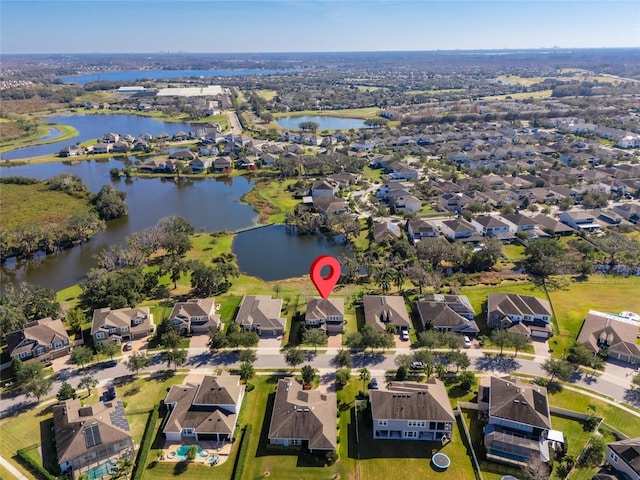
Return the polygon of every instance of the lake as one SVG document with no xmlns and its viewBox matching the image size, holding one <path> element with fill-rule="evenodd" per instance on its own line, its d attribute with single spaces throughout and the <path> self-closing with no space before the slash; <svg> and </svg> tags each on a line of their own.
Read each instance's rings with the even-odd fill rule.
<svg viewBox="0 0 640 480">
<path fill-rule="evenodd" d="M 277 124 L 283 128 L 290 130 L 300 130 L 299 125 L 303 122 L 316 122 L 319 126 L 318 131 L 327 130 L 344 130 L 365 128 L 364 120 L 360 119 L 325 116 L 285 116 L 276 119 Z"/>
<path fill-rule="evenodd" d="M 47 123 L 55 123 L 73 126 L 79 133 L 74 138 L 38 146 L 27 147 L 6 151 L 1 154 L 2 159 L 11 160 L 56 154 L 63 148 L 77 143 L 100 138 L 106 133 L 112 132 L 124 135 L 129 134 L 136 136 L 142 133 L 148 133 L 154 136 L 162 132 L 172 135 L 179 131 L 189 131 L 193 128 L 192 124 L 179 122 L 164 122 L 154 118 L 127 114 L 94 114 L 92 115 L 72 115 L 51 117 L 46 120 Z"/>
<path fill-rule="evenodd" d="M 124 82 L 132 82 L 140 80 L 158 80 L 184 78 L 196 77 L 201 78 L 207 78 L 255 75 L 270 75 L 289 72 L 290 70 L 235 69 L 234 69 L 222 69 L 218 70 L 130 70 L 99 72 L 72 76 L 60 77 L 54 80 L 59 80 L 65 83 L 76 83 L 82 85 L 95 81 Z"/>
<path fill-rule="evenodd" d="M 239 233 L 234 239 L 232 246 L 233 251 L 237 256 L 239 269 L 246 274 L 270 281 L 281 280 L 308 274 L 311 264 L 316 257 L 328 254 L 337 257 L 347 252 L 347 248 L 328 241 L 324 236 L 299 236 L 287 230 L 284 225 L 272 225 Z"/>
</svg>

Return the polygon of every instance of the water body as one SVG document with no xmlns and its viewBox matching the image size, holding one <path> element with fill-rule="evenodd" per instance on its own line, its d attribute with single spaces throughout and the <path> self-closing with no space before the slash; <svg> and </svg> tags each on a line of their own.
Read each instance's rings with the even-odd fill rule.
<svg viewBox="0 0 640 480">
<path fill-rule="evenodd" d="M 55 123 L 73 126 L 78 131 L 78 135 L 70 139 L 38 146 L 27 147 L 6 151 L 1 154 L 3 160 L 13 160 L 55 154 L 65 147 L 76 143 L 101 138 L 105 133 L 112 132 L 124 135 L 129 134 L 136 136 L 141 133 L 147 133 L 154 135 L 163 132 L 172 135 L 179 131 L 188 131 L 192 129 L 192 124 L 179 122 L 165 122 L 154 118 L 127 114 L 95 114 L 91 115 L 72 115 L 52 117 L 47 119 L 47 123 Z"/>
<path fill-rule="evenodd" d="M 62 132 L 59 130 L 55 128 L 51 127 L 48 128 L 49 133 L 37 139 L 37 141 L 44 141 L 54 139 L 62 136 Z"/>
<path fill-rule="evenodd" d="M 57 79 L 65 83 L 77 83 L 81 85 L 96 81 L 103 81 L 116 82 L 121 81 L 131 82 L 141 80 L 159 80 L 196 77 L 201 78 L 229 77 L 236 76 L 259 75 L 270 75 L 289 72 L 285 70 L 240 69 L 234 70 L 222 70 L 131 70 L 100 72 L 71 76 L 60 77 Z"/>
<path fill-rule="evenodd" d="M 288 116 L 286 117 L 281 117 L 276 120 L 278 125 L 283 128 L 290 130 L 300 130 L 299 125 L 304 122 L 314 122 L 319 124 L 319 130 L 344 130 L 365 128 L 364 120 L 360 119 L 325 116 Z"/>
<path fill-rule="evenodd" d="M 310 265 L 317 256 L 328 254 L 338 257 L 348 251 L 346 247 L 334 244 L 322 236 L 298 236 L 294 233 L 289 232 L 284 225 L 274 225 L 239 233 L 234 239 L 231 250 L 237 255 L 239 270 L 246 274 L 270 281 L 282 280 L 287 278 L 298 277 L 309 273 Z"/>
</svg>

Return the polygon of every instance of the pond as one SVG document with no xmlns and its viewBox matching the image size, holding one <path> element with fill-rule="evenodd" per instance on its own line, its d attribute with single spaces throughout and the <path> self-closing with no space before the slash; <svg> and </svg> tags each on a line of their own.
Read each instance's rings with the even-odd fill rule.
<svg viewBox="0 0 640 480">
<path fill-rule="evenodd" d="M 319 116 L 291 116 L 281 117 L 276 119 L 277 124 L 281 127 L 290 130 L 300 130 L 299 125 L 304 122 L 313 122 L 319 125 L 318 131 L 327 130 L 344 130 L 365 128 L 364 119 L 323 116 Z"/>
<path fill-rule="evenodd" d="M 121 81 L 131 82 L 139 80 L 158 80 L 197 77 L 200 78 L 257 75 L 269 75 L 288 72 L 289 70 L 236 69 L 221 69 L 219 70 L 130 70 L 99 72 L 70 76 L 60 77 L 56 79 L 66 83 L 76 83 L 82 85 L 90 82 L 99 81 L 103 81 L 116 82 Z"/>
<path fill-rule="evenodd" d="M 232 246 L 233 252 L 237 255 L 239 268 L 242 273 L 270 281 L 282 280 L 287 278 L 298 277 L 309 273 L 310 266 L 314 259 L 321 255 L 327 254 L 338 258 L 349 250 L 345 247 L 331 242 L 322 236 L 299 236 L 291 232 L 283 225 L 273 225 L 265 227 L 257 228 L 236 234 Z"/>
<path fill-rule="evenodd" d="M 63 148 L 76 143 L 101 138 L 106 133 L 112 132 L 124 135 L 129 134 L 136 136 L 142 133 L 148 133 L 154 136 L 162 132 L 172 135 L 179 131 L 188 131 L 192 129 L 192 125 L 188 123 L 176 122 L 164 122 L 154 118 L 127 114 L 94 114 L 90 115 L 70 115 L 47 118 L 47 122 L 69 125 L 75 128 L 79 132 L 76 137 L 62 141 L 36 146 L 20 148 L 3 152 L 0 157 L 5 160 L 11 160 L 56 154 Z"/>
</svg>

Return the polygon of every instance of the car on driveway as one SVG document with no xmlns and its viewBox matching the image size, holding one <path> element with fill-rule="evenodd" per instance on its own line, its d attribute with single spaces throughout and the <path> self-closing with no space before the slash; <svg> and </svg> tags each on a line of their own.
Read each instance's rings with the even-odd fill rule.
<svg viewBox="0 0 640 480">
<path fill-rule="evenodd" d="M 464 347 L 467 348 L 471 348 L 471 341 L 469 337 L 468 336 L 464 336 Z"/>
<path fill-rule="evenodd" d="M 409 334 L 408 330 L 402 330 L 401 333 L 401 339 L 404 341 L 408 341 L 409 339 Z"/>
<path fill-rule="evenodd" d="M 370 383 L 370 388 L 373 389 L 378 389 L 379 387 L 378 382 L 376 378 L 372 378 L 371 382 Z"/>
<path fill-rule="evenodd" d="M 125 351 L 129 351 L 132 350 L 133 347 L 132 342 L 126 342 L 124 345 L 124 349 Z"/>
<path fill-rule="evenodd" d="M 413 361 L 410 366 L 411 369 L 420 369 L 424 368 L 424 364 L 421 362 L 417 361 Z"/>
</svg>

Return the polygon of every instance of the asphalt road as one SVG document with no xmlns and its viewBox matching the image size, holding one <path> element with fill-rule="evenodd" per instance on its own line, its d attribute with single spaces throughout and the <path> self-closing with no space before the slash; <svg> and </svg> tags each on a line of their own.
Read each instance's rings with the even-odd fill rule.
<svg viewBox="0 0 640 480">
<path fill-rule="evenodd" d="M 629 368 L 629 372 L 624 377 L 603 373 L 598 378 L 575 372 L 571 380 L 572 384 L 592 390 L 620 402 L 640 407 L 640 390 L 631 388 L 630 380 L 633 370 Z M 544 358 L 514 358 L 510 355 L 500 356 L 488 356 L 479 349 L 467 350 L 472 362 L 470 369 L 485 373 L 504 374 L 512 372 L 543 377 L 548 375 L 540 368 Z M 76 388 L 83 375 L 90 374 L 95 376 L 102 386 L 112 383 L 113 379 L 131 374 L 120 360 L 115 367 L 105 368 L 94 366 L 81 370 L 71 366 L 57 372 L 57 378 L 54 382 L 51 394 L 57 393 L 63 381 L 67 381 Z M 211 354 L 205 349 L 189 349 L 189 356 L 186 364 L 180 368 L 188 368 L 195 373 L 212 373 L 214 368 L 231 368 L 239 365 L 237 353 L 229 351 Z M 372 377 L 382 378 L 386 370 L 396 368 L 395 361 L 396 355 L 377 353 L 359 353 L 353 355 L 354 369 L 365 367 L 371 371 Z M 285 371 L 291 370 L 284 360 L 284 356 L 276 348 L 258 349 L 258 358 L 255 364 L 256 369 L 275 369 Z M 318 355 L 308 350 L 306 362 L 319 369 L 321 374 L 334 372 L 336 367 L 333 362 L 337 349 L 322 349 Z M 35 401 L 22 394 L 11 397 L 2 397 L 0 404 L 0 417 L 7 416 Z M 168 369 L 166 364 L 163 360 L 162 353 L 154 353 L 150 367 L 144 370 L 151 373 Z"/>
</svg>

